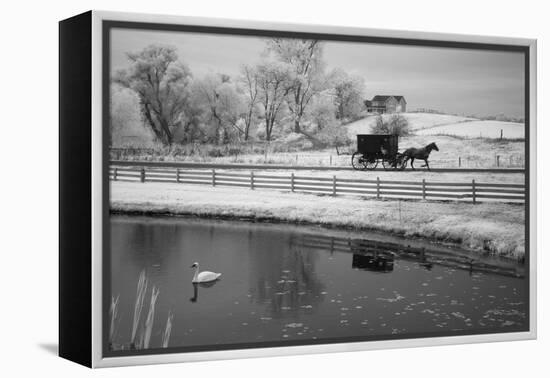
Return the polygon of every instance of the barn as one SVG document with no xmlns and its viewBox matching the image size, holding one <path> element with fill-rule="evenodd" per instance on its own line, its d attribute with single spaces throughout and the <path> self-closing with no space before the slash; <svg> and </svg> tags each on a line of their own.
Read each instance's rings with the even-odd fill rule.
<svg viewBox="0 0 550 378">
<path fill-rule="evenodd" d="M 406 112 L 406 101 L 404 96 L 392 95 L 375 95 L 372 100 L 364 101 L 368 112 L 377 113 L 397 113 Z"/>
</svg>

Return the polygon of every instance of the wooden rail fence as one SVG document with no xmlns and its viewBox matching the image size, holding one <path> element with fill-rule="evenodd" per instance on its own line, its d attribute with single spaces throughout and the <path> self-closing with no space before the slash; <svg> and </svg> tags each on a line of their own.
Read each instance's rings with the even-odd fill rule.
<svg viewBox="0 0 550 378">
<path fill-rule="evenodd" d="M 495 183 L 469 182 L 461 182 L 413 181 L 392 181 L 382 180 L 378 177 L 374 180 L 347 178 L 306 176 L 292 172 L 288 175 L 279 175 L 253 172 L 227 172 L 214 169 L 206 170 L 197 170 L 177 168 L 133 167 L 110 166 L 109 173 L 109 179 L 115 181 L 156 182 L 191 184 L 218 186 L 227 186 L 248 188 L 252 190 L 261 189 L 287 190 L 293 192 L 311 193 L 333 195 L 354 195 L 374 197 L 378 199 L 387 198 L 398 198 L 409 199 L 414 198 L 426 200 L 454 200 L 471 202 L 475 204 L 482 201 L 525 202 L 525 186 L 521 184 Z"/>
<path fill-rule="evenodd" d="M 231 169 L 248 170 L 290 170 L 294 171 L 298 170 L 317 171 L 355 171 L 351 164 L 344 166 L 318 166 L 296 165 L 272 164 L 248 164 L 240 163 L 192 162 L 170 161 L 154 161 L 132 160 L 111 160 L 110 163 L 113 166 L 129 167 L 162 168 L 201 169 L 222 169 L 227 170 Z M 524 174 L 526 169 L 520 168 L 439 168 L 433 167 L 430 172 L 449 173 L 488 173 L 511 174 Z M 408 168 L 399 172 L 405 175 L 410 172 L 427 171 L 427 168 L 423 168 L 418 166 L 415 171 Z M 379 166 L 374 170 L 379 171 L 384 171 L 383 167 Z M 364 171 L 368 173 L 373 171 Z"/>
</svg>

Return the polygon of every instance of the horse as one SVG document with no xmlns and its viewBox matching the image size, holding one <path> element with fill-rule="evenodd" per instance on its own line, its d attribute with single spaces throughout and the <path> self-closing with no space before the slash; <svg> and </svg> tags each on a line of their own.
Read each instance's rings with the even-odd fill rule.
<svg viewBox="0 0 550 378">
<path fill-rule="evenodd" d="M 413 163 L 415 159 L 420 159 L 425 161 L 425 166 L 430 170 L 429 164 L 428 163 L 428 159 L 431 152 L 433 150 L 439 151 L 437 145 L 433 142 L 422 148 L 407 148 L 403 153 L 404 158 L 405 156 L 404 165 L 409 159 L 411 162 L 411 169 L 415 170 Z"/>
</svg>

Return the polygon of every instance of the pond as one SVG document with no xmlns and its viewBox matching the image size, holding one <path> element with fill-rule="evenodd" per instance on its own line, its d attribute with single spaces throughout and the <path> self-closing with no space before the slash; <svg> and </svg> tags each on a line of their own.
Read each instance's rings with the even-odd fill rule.
<svg viewBox="0 0 550 378">
<path fill-rule="evenodd" d="M 473 259 L 467 255 L 457 255 L 443 247 L 425 246 L 420 242 L 409 243 L 404 239 L 389 239 L 379 234 L 327 230 L 316 227 L 183 218 L 111 215 L 111 293 L 116 304 L 109 337 L 111 350 L 177 347 L 199 350 L 215 346 L 278 345 L 282 342 L 289 344 L 362 340 L 521 331 L 528 330 L 528 286 L 520 265 L 504 263 L 499 266 L 498 261 Z M 199 261 L 201 269 L 222 273 L 221 279 L 210 285 L 192 285 L 194 270 L 189 267 Z M 153 287 L 157 295 L 152 306 Z"/>
</svg>

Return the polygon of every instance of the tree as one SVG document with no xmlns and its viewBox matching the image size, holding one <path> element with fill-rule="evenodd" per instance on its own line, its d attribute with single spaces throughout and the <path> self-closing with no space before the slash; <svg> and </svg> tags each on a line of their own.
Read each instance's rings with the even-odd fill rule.
<svg viewBox="0 0 550 378">
<path fill-rule="evenodd" d="M 403 136 L 409 134 L 409 127 L 407 118 L 398 114 L 394 114 L 389 117 L 389 119 L 385 119 L 381 116 L 377 116 L 375 125 L 372 128 L 372 132 L 375 134 L 389 134 Z"/>
<path fill-rule="evenodd" d="M 154 137 L 149 130 L 145 128 L 140 112 L 139 98 L 135 92 L 130 89 L 115 84 L 111 86 L 110 107 L 111 120 L 110 125 L 110 142 L 112 146 L 121 146 L 125 144 L 140 145 L 147 144 L 152 141 Z"/>
<path fill-rule="evenodd" d="M 257 120 L 258 116 L 257 108 L 259 93 L 259 84 L 257 70 L 253 67 L 246 65 L 242 67 L 240 81 L 241 82 L 246 95 L 246 110 L 244 114 L 244 141 L 248 140 L 251 126 Z"/>
<path fill-rule="evenodd" d="M 363 77 L 350 75 L 342 69 L 338 68 L 331 73 L 331 81 L 334 88 L 334 101 L 337 108 L 337 118 L 341 120 L 346 119 L 356 119 L 359 115 L 363 108 L 363 95 L 365 88 L 364 78 Z"/>
<path fill-rule="evenodd" d="M 221 74 L 208 74 L 203 79 L 195 81 L 193 93 L 195 103 L 203 109 L 203 113 L 204 121 L 212 127 L 214 131 L 214 137 L 217 143 L 226 143 L 233 135 L 240 139 L 244 132 L 239 122 L 246 110 L 243 94 L 239 92 L 235 84 L 231 82 L 229 76 Z"/>
<path fill-rule="evenodd" d="M 324 89 L 326 84 L 326 79 L 324 73 L 324 63 L 322 57 L 322 43 L 318 40 L 274 38 L 268 41 L 268 51 L 273 52 L 277 59 L 286 64 L 290 67 L 290 76 L 287 84 L 289 94 L 288 108 L 294 119 L 294 131 L 297 133 L 303 133 L 301 122 L 312 99 Z"/>
<path fill-rule="evenodd" d="M 325 128 L 339 123 L 335 117 L 336 113 L 336 109 L 333 98 L 327 91 L 315 97 L 312 102 L 309 112 L 308 116 L 317 126 L 317 130 L 320 131 Z"/>
<path fill-rule="evenodd" d="M 189 105 L 190 85 L 193 78 L 188 67 L 179 60 L 175 48 L 167 46 L 153 44 L 136 53 L 127 53 L 130 65 L 127 69 L 118 71 L 114 77 L 114 81 L 133 90 L 138 94 L 142 113 L 147 123 L 158 140 L 165 144 L 171 145 L 173 141 L 173 134 L 175 129 L 181 126 L 185 112 L 185 107 Z"/>
<path fill-rule="evenodd" d="M 273 129 L 279 120 L 283 112 L 286 98 L 290 90 L 288 84 L 290 76 L 290 70 L 288 65 L 277 61 L 270 61 L 266 60 L 257 65 L 255 70 L 257 75 L 256 79 L 258 86 L 258 100 L 263 109 L 263 115 L 265 122 L 265 139 L 270 142 Z"/>
<path fill-rule="evenodd" d="M 350 145 L 351 141 L 348 134 L 347 128 L 338 123 L 333 123 L 328 125 L 319 131 L 316 135 L 318 142 L 318 146 L 323 147 L 336 147 Z"/>
</svg>

